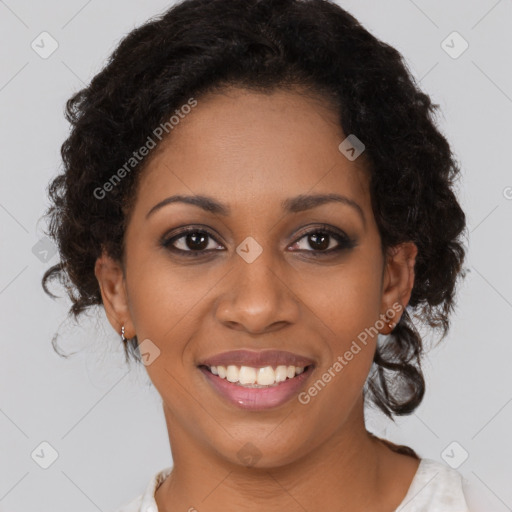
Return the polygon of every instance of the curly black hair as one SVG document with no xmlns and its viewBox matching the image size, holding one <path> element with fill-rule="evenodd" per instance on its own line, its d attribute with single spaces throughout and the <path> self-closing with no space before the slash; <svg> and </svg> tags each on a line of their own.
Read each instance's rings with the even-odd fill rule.
<svg viewBox="0 0 512 512">
<path fill-rule="evenodd" d="M 93 266 L 104 249 L 113 258 L 123 263 L 125 229 L 132 208 L 138 179 L 150 158 L 142 159 L 104 194 L 97 193 L 147 141 L 151 133 L 191 99 L 232 86 L 268 93 L 278 89 L 297 87 L 326 101 L 334 109 L 344 134 L 355 134 L 365 145 L 364 157 L 369 171 L 372 208 L 379 229 L 383 254 L 390 247 L 411 240 L 419 247 L 415 265 L 415 281 L 410 300 L 399 321 L 384 343 L 378 345 L 364 394 L 389 417 L 410 414 L 420 404 L 426 388 L 420 362 L 425 347 L 412 317 L 447 335 L 458 276 L 464 276 L 465 249 L 460 239 L 467 222 L 452 188 L 460 170 L 447 141 L 437 128 L 433 117 L 439 107 L 420 89 L 401 54 L 369 33 L 354 17 L 329 0 L 185 0 L 130 32 L 119 44 L 106 64 L 89 85 L 72 96 L 66 104 L 66 118 L 73 127 L 61 150 L 65 170 L 49 185 L 48 233 L 58 244 L 61 261 L 46 271 L 42 281 L 44 290 L 55 298 L 46 285 L 57 277 L 73 303 L 68 313 L 76 318 L 89 307 L 103 304 Z M 124 346 L 127 363 L 130 344 L 132 355 L 138 344 L 135 336 Z"/>
</svg>

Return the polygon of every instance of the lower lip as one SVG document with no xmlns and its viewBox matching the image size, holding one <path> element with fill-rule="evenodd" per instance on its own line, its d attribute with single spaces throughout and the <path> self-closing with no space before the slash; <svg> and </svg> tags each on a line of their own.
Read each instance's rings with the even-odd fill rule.
<svg viewBox="0 0 512 512">
<path fill-rule="evenodd" d="M 293 397 L 297 395 L 312 372 L 314 366 L 310 365 L 303 372 L 291 379 L 287 379 L 275 386 L 264 388 L 248 388 L 230 382 L 213 374 L 203 366 L 199 368 L 207 378 L 217 392 L 231 403 L 241 408 L 251 410 L 263 410 L 279 406 L 285 403 Z"/>
</svg>

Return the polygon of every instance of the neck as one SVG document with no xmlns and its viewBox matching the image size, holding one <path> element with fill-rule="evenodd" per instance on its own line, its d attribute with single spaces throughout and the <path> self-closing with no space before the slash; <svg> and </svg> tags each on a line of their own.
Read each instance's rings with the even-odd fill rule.
<svg viewBox="0 0 512 512">
<path fill-rule="evenodd" d="M 227 460 L 207 446 L 200 446 L 187 429 L 180 429 L 172 419 L 169 410 L 164 406 L 174 462 L 173 471 L 155 493 L 159 512 L 169 512 L 177 510 L 197 510 L 203 512 L 225 512 L 229 510 L 259 511 L 264 509 L 269 512 L 287 510 L 342 510 L 347 511 L 382 510 L 383 497 L 390 482 L 389 472 L 390 450 L 367 432 L 364 423 L 363 401 L 361 400 L 346 423 L 324 442 L 290 463 L 266 468 L 248 467 Z M 400 497 L 405 494 L 413 474 L 412 458 L 404 485 L 390 497 L 390 508 L 400 503 Z"/>
</svg>

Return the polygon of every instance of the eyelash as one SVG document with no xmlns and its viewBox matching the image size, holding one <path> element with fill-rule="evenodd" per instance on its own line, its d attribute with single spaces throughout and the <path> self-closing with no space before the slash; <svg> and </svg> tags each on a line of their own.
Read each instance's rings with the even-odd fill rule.
<svg viewBox="0 0 512 512">
<path fill-rule="evenodd" d="M 305 250 L 312 255 L 310 256 L 317 257 L 329 256 L 338 252 L 354 248 L 357 245 L 355 240 L 340 232 L 338 232 L 326 226 L 320 226 L 301 234 L 292 244 L 293 245 L 309 235 L 316 234 L 320 234 L 327 235 L 335 239 L 339 243 L 338 247 L 332 248 L 328 250 Z M 172 246 L 173 243 L 189 234 L 204 234 L 218 243 L 214 236 L 207 230 L 192 227 L 184 229 L 170 238 L 164 238 L 161 243 L 163 247 L 177 254 L 187 257 L 199 257 L 204 255 L 211 251 L 217 251 L 217 249 L 211 250 L 200 250 L 196 251 L 190 250 L 183 250 Z M 296 252 L 304 252 L 303 249 Z"/>
</svg>

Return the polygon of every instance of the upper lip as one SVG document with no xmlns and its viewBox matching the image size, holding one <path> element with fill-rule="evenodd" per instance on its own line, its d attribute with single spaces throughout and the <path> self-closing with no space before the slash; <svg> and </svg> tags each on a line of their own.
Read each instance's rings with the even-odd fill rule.
<svg viewBox="0 0 512 512">
<path fill-rule="evenodd" d="M 212 366 L 226 366 L 231 365 L 242 366 L 246 366 L 258 368 L 268 366 L 276 367 L 280 365 L 304 367 L 314 364 L 313 360 L 304 356 L 285 351 L 277 350 L 264 350 L 260 351 L 240 350 L 234 350 L 217 354 L 206 359 L 199 363 L 199 365 Z"/>
</svg>

